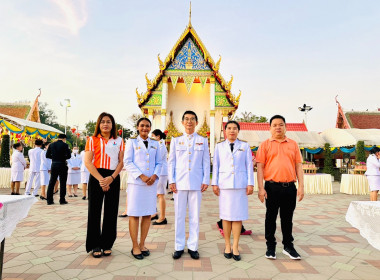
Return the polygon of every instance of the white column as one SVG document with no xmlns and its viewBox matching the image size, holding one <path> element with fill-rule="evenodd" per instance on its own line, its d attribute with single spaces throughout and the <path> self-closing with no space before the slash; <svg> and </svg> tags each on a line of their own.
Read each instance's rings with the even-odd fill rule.
<svg viewBox="0 0 380 280">
<path fill-rule="evenodd" d="M 148 109 L 148 119 L 151 121 L 152 125 L 152 130 L 156 129 L 154 128 L 153 117 L 153 109 Z"/>
<path fill-rule="evenodd" d="M 212 158 L 214 154 L 215 142 L 215 77 L 211 76 L 210 79 L 210 151 Z"/>
<path fill-rule="evenodd" d="M 161 130 L 164 132 L 166 128 L 166 113 L 167 105 L 168 87 L 168 78 L 164 76 L 163 79 L 162 96 L 161 115 Z"/>
<path fill-rule="evenodd" d="M 228 111 L 224 110 L 222 114 L 223 118 L 222 117 L 222 122 L 228 122 Z"/>
</svg>

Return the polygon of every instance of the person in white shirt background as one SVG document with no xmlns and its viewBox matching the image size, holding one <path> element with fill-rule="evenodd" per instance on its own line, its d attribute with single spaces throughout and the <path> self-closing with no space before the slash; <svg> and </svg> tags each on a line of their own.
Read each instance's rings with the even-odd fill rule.
<svg viewBox="0 0 380 280">
<path fill-rule="evenodd" d="M 124 163 L 128 176 L 128 193 L 127 197 L 128 201 L 127 214 L 129 217 L 129 230 L 132 242 L 132 248 L 131 253 L 136 259 L 141 260 L 150 255 L 150 251 L 145 246 L 145 242 L 150 226 L 151 217 L 156 211 L 157 183 L 161 173 L 162 159 L 161 151 L 159 146 L 159 142 L 148 137 L 151 127 L 151 121 L 146 118 L 140 118 L 137 123 L 138 136 L 127 139 L 124 157 Z M 140 242 L 138 242 L 139 218 L 141 217 L 141 227 Z"/>
<path fill-rule="evenodd" d="M 30 192 L 34 181 L 34 184 L 33 195 L 37 197 L 38 195 L 38 191 L 40 187 L 40 172 L 41 158 L 41 154 L 43 151 L 41 148 L 44 142 L 40 139 L 36 139 L 38 140 L 35 140 L 35 148 L 29 150 L 28 153 L 30 163 L 29 170 L 29 178 L 26 186 L 25 195 L 30 195 Z"/>
<path fill-rule="evenodd" d="M 90 174 L 88 170 L 85 165 L 85 152 L 84 150 L 80 153 L 81 159 L 81 169 L 80 167 L 81 175 L 81 180 L 83 197 L 81 198 L 84 200 L 86 200 L 87 195 L 87 186 L 89 179 Z"/>
<path fill-rule="evenodd" d="M 11 195 L 20 195 L 19 191 L 20 189 L 20 184 L 24 179 L 24 171 L 26 167 L 26 162 L 23 155 L 23 145 L 19 142 L 14 144 L 13 145 L 13 151 L 11 159 Z"/>
<path fill-rule="evenodd" d="M 210 157 L 207 137 L 200 136 L 194 131 L 198 123 L 198 118 L 195 112 L 191 111 L 185 111 L 182 117 L 182 124 L 185 129 L 185 133 L 181 136 L 172 138 L 171 141 L 168 163 L 169 185 L 174 194 L 175 224 L 175 250 L 172 256 L 175 259 L 180 259 L 184 251 L 186 240 L 186 224 L 185 226 L 187 207 L 189 210 L 189 236 L 187 242 L 188 252 L 193 259 L 199 259 L 198 247 L 199 239 L 199 220 L 202 192 L 207 190 L 210 180 Z"/>
<path fill-rule="evenodd" d="M 46 152 L 50 143 L 51 142 L 45 142 L 42 147 L 43 149 L 42 154 L 41 152 L 41 157 L 40 162 L 41 160 L 40 169 L 40 178 L 41 190 L 40 199 L 42 200 L 46 200 L 46 187 L 48 186 L 50 178 L 51 167 L 51 163 L 52 163 L 51 159 L 46 158 Z"/>
<path fill-rule="evenodd" d="M 166 135 L 159 129 L 155 129 L 152 133 L 152 138 L 156 139 L 159 143 L 160 148 L 162 157 L 162 167 L 160 176 L 158 182 L 157 187 L 157 191 L 159 215 L 158 216 L 158 212 L 153 216 L 152 216 L 151 220 L 157 219 L 157 221 L 153 222 L 153 225 L 162 225 L 167 224 L 166 213 L 166 204 L 165 199 L 166 189 L 168 181 L 168 177 L 167 156 L 167 149 L 165 143 Z"/>
<path fill-rule="evenodd" d="M 223 227 L 225 242 L 224 256 L 228 259 L 232 258 L 237 261 L 241 260 L 239 252 L 239 242 L 242 225 L 242 221 L 248 219 L 248 195 L 253 195 L 254 176 L 252 162 L 252 157 L 251 150 L 247 142 L 238 139 L 237 137 L 240 130 L 240 125 L 235 121 L 228 121 L 225 127 L 227 138 L 226 140 L 218 143 L 215 148 L 213 164 L 213 172 L 212 181 L 213 191 L 215 195 L 219 196 L 219 209 L 220 217 L 223 221 Z M 231 229 L 233 234 L 233 246 L 231 246 L 230 235 L 231 237 Z"/>
<path fill-rule="evenodd" d="M 78 185 L 81 181 L 81 167 L 82 161 L 81 157 L 78 153 L 79 151 L 77 146 L 74 146 L 72 152 L 71 158 L 67 160 L 68 167 L 67 188 L 68 196 L 71 197 L 78 197 L 77 193 Z M 72 186 L 74 190 L 73 194 L 72 192 Z"/>
<path fill-rule="evenodd" d="M 370 190 L 370 200 L 373 201 L 377 201 L 378 193 L 380 189 L 380 160 L 379 162 L 380 156 L 380 148 L 376 147 L 375 147 L 370 150 L 370 155 L 368 156 L 366 164 L 367 168 L 365 174 L 367 178 L 369 184 Z"/>
</svg>

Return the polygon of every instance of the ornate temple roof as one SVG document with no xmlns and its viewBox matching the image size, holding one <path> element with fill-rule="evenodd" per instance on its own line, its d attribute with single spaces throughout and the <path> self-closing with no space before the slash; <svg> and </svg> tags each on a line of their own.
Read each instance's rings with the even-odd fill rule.
<svg viewBox="0 0 380 280">
<path fill-rule="evenodd" d="M 38 99 L 41 94 L 42 93 L 40 93 L 33 102 L 24 102 L 4 103 L 0 103 L 0 113 L 6 115 L 11 116 L 29 121 L 40 122 L 39 108 L 38 103 Z"/>
<path fill-rule="evenodd" d="M 233 79 L 232 75 L 230 81 L 226 82 L 226 81 L 219 72 L 219 69 L 221 58 L 215 63 L 210 54 L 192 26 L 189 19 L 189 23 L 184 31 L 164 61 L 162 61 L 158 54 L 159 68 L 159 72 L 153 80 L 151 80 L 145 75 L 147 86 L 147 91 L 141 94 L 136 90 L 138 104 L 140 108 L 147 103 L 152 95 L 152 92 L 161 86 L 161 81 L 164 76 L 166 69 L 170 71 L 174 64 L 183 68 L 184 68 L 185 61 L 175 61 L 178 54 L 188 44 L 194 43 L 203 57 L 199 59 L 201 66 L 193 68 L 195 71 L 195 75 L 199 74 L 198 70 L 206 70 L 211 71 L 222 90 L 226 93 L 226 97 L 230 105 L 236 109 L 238 108 L 241 93 L 236 97 L 231 92 L 231 86 Z M 203 84 L 205 80 L 200 79 Z M 191 38 L 191 42 L 189 42 L 189 38 Z"/>
<path fill-rule="evenodd" d="M 336 97 L 336 102 L 338 106 L 338 110 L 336 124 L 336 128 L 347 129 L 353 128 L 366 129 L 374 129 L 372 128 L 380 129 L 380 109 L 377 111 L 353 111 L 355 110 L 347 111 L 343 110 L 343 109 Z"/>
</svg>

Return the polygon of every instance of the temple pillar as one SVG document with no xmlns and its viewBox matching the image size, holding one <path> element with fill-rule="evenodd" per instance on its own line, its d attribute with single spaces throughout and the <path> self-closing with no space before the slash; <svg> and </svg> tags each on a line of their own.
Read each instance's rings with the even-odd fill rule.
<svg viewBox="0 0 380 280">
<path fill-rule="evenodd" d="M 214 154 L 215 142 L 215 77 L 211 76 L 210 79 L 210 150 L 211 156 L 212 158 Z"/>
<path fill-rule="evenodd" d="M 161 128 L 162 132 L 164 132 L 166 128 L 166 113 L 167 105 L 168 87 L 168 78 L 164 76 L 162 79 L 163 83 L 162 92 L 162 96 L 161 115 Z"/>
<path fill-rule="evenodd" d="M 227 110 L 223 110 L 222 115 L 223 119 L 222 117 L 222 122 L 228 122 L 228 111 Z"/>
<path fill-rule="evenodd" d="M 153 124 L 154 126 L 153 119 L 153 109 L 148 109 L 148 119 L 151 121 L 152 125 L 152 131 L 154 129 Z"/>
</svg>

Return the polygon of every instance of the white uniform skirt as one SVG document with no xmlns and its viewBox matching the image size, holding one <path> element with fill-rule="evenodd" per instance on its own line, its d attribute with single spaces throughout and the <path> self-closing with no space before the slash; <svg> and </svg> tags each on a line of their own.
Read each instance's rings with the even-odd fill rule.
<svg viewBox="0 0 380 280">
<path fill-rule="evenodd" d="M 380 176 L 372 175 L 374 176 L 368 175 L 367 177 L 369 185 L 371 191 L 379 191 L 380 189 Z"/>
<path fill-rule="evenodd" d="M 157 182 L 151 186 L 143 185 L 139 185 L 128 183 L 127 207 L 127 216 L 137 217 L 148 216 L 152 215 L 156 213 L 156 208 L 157 186 Z"/>
<path fill-rule="evenodd" d="M 88 184 L 90 174 L 87 170 L 87 172 L 85 171 L 81 171 L 81 181 L 80 183 L 84 184 Z"/>
<path fill-rule="evenodd" d="M 157 194 L 161 194 L 165 195 L 166 193 L 166 189 L 168 180 L 168 176 L 166 175 L 161 175 L 159 178 L 157 185 Z"/>
<path fill-rule="evenodd" d="M 243 221 L 248 219 L 248 197 L 246 193 L 246 188 L 241 189 L 220 189 L 219 202 L 219 207 L 220 219 L 228 221 Z"/>
<path fill-rule="evenodd" d="M 49 185 L 50 175 L 48 171 L 46 170 L 41 170 L 40 173 L 40 184 L 43 185 L 47 186 Z"/>
<path fill-rule="evenodd" d="M 24 179 L 24 171 L 11 171 L 11 182 L 22 182 Z"/>
<path fill-rule="evenodd" d="M 81 173 L 79 172 L 77 173 L 68 173 L 67 181 L 67 185 L 76 185 L 81 183 Z"/>
</svg>

